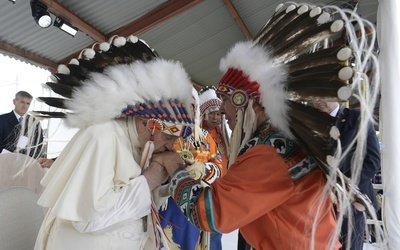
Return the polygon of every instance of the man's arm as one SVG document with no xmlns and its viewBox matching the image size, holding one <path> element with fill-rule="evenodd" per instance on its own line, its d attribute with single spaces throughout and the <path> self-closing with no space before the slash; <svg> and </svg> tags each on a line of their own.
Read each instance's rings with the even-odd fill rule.
<svg viewBox="0 0 400 250">
<path fill-rule="evenodd" d="M 218 179 L 208 187 L 203 188 L 198 181 L 194 180 L 184 168 L 179 156 L 175 160 L 172 153 L 165 158 L 163 153 L 152 158 L 163 165 L 167 170 L 171 178 L 169 189 L 171 195 L 184 214 L 195 226 L 204 231 L 229 232 L 246 224 L 250 221 L 253 221 L 291 197 L 293 193 L 294 184 L 287 171 L 287 167 L 282 158 L 273 147 L 266 145 L 261 145 L 252 148 L 237 159 L 226 175 Z M 267 200 L 271 202 L 260 202 L 260 200 Z M 266 186 L 271 187 L 268 189 L 261 188 Z M 226 210 L 227 207 L 236 209 L 230 209 Z M 233 222 L 232 218 L 237 218 Z"/>
</svg>

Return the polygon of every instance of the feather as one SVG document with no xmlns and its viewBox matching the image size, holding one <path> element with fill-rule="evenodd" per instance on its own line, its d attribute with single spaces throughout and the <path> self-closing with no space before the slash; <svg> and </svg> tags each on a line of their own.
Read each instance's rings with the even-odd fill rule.
<svg viewBox="0 0 400 250">
<path fill-rule="evenodd" d="M 48 118 L 65 118 L 66 116 L 67 115 L 63 112 L 58 112 L 42 111 L 31 111 L 32 113 L 35 117 Z"/>
<path fill-rule="evenodd" d="M 348 73 L 349 71 L 350 75 L 346 75 L 341 73 L 345 73 L 346 69 L 345 70 L 346 67 L 341 64 L 326 64 L 324 65 L 317 65 L 313 67 L 306 68 L 300 69 L 296 71 L 292 71 L 289 75 L 291 80 L 292 78 L 294 82 L 295 81 L 308 80 L 314 79 L 317 77 L 323 77 L 323 79 L 327 79 L 347 81 L 348 80 L 352 77 L 352 70 L 350 67 Z"/>
<path fill-rule="evenodd" d="M 72 96 L 73 87 L 72 87 L 68 85 L 60 84 L 52 82 L 47 82 L 46 85 L 47 85 L 56 93 L 62 96 L 67 98 L 71 98 Z"/>
<path fill-rule="evenodd" d="M 334 144 L 330 132 L 336 121 L 336 118 L 315 108 L 310 106 L 306 106 L 295 102 L 289 102 L 292 111 L 289 117 L 291 125 L 291 130 L 293 134 L 302 146 L 307 152 L 311 152 L 320 167 L 325 173 L 329 173 L 326 168 L 328 164 L 327 159 L 328 155 L 332 156 L 334 152 Z"/>
<path fill-rule="evenodd" d="M 285 26 L 281 27 L 274 27 L 275 33 L 271 35 L 269 40 L 265 41 L 268 45 L 276 50 L 282 43 L 283 40 L 288 42 L 292 41 L 302 33 L 308 30 L 316 29 L 318 25 L 317 17 L 309 18 L 309 11 L 298 15 L 297 10 L 291 12 L 296 12 L 290 20 L 283 20 Z"/>
<path fill-rule="evenodd" d="M 154 142 L 150 140 L 146 142 L 144 147 L 140 163 L 140 168 L 141 166 L 142 171 L 145 171 L 149 165 L 151 157 L 152 157 L 154 150 Z"/>
<path fill-rule="evenodd" d="M 64 84 L 72 87 L 79 86 L 82 84 L 80 80 L 76 77 L 72 75 L 63 74 L 59 73 L 56 73 L 52 75 L 56 78 L 58 84 Z"/>
<path fill-rule="evenodd" d="M 103 53 L 104 54 L 112 58 L 113 60 L 109 62 L 112 64 L 123 64 L 128 63 L 130 62 L 129 55 L 125 53 L 124 49 L 120 47 L 114 46 L 116 45 L 111 44 L 109 50 Z"/>
<path fill-rule="evenodd" d="M 72 75 L 79 79 L 80 80 L 86 80 L 90 72 L 85 68 L 79 65 L 71 64 L 69 64 L 65 66 L 67 66 L 70 72 L 70 75 Z"/>
<path fill-rule="evenodd" d="M 255 41 L 260 44 L 265 44 L 269 42 L 269 41 L 279 34 L 281 30 L 285 29 L 285 27 L 289 24 L 298 16 L 297 12 L 298 8 L 293 9 L 293 4 L 286 9 L 278 13 L 274 19 L 273 17 L 269 23 L 268 21 L 268 25 L 260 32 L 260 35 L 257 35 Z"/>
<path fill-rule="evenodd" d="M 140 60 L 146 62 L 158 56 L 147 46 L 140 40 L 134 43 L 129 41 L 126 44 L 123 48 L 121 48 L 128 57 L 131 62 L 138 60 Z"/>
<path fill-rule="evenodd" d="M 277 7 L 275 12 L 273 16 L 271 18 L 256 35 L 254 39 L 254 42 L 257 43 L 262 43 L 267 39 L 266 36 L 271 29 L 271 28 L 275 26 L 276 23 L 280 21 L 284 17 L 286 13 L 284 11 L 280 11 L 283 9 L 283 4 L 282 4 Z"/>
<path fill-rule="evenodd" d="M 304 29 L 290 37 L 285 43 L 281 43 L 274 48 L 275 62 L 283 62 L 299 54 L 312 45 L 332 36 L 343 29 L 344 24 L 342 20 L 336 20 L 336 21 L 325 23 L 321 25 L 317 26 L 311 26 Z"/>
<path fill-rule="evenodd" d="M 343 46 L 337 46 L 335 47 L 331 47 L 326 49 L 322 49 L 317 51 L 313 53 L 308 53 L 300 55 L 299 57 L 287 63 L 289 67 L 289 72 L 290 74 L 294 72 L 324 65 L 346 65 L 347 61 L 351 55 L 351 49 L 347 48 Z"/>
<path fill-rule="evenodd" d="M 96 54 L 95 58 L 94 58 L 90 61 L 83 59 L 79 59 L 79 65 L 89 71 L 94 72 L 101 72 L 103 71 L 103 67 L 100 67 L 101 63 L 98 63 L 99 60 L 98 58 L 99 58 L 98 54 Z M 96 61 L 97 63 L 95 63 Z"/>
<path fill-rule="evenodd" d="M 103 72 L 104 68 L 111 66 L 116 64 L 113 57 L 106 53 L 97 53 L 93 59 L 89 61 L 86 61 L 88 65 L 87 68 L 89 68 L 90 67 L 96 69 L 93 71 L 99 72 Z"/>
<path fill-rule="evenodd" d="M 67 100 L 62 98 L 48 97 L 38 97 L 39 100 L 44 102 L 48 105 L 54 107 L 64 109 L 66 109 L 64 101 Z"/>
</svg>

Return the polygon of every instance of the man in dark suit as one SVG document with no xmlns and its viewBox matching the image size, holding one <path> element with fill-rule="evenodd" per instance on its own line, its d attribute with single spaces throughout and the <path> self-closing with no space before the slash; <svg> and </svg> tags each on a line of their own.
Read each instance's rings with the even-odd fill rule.
<svg viewBox="0 0 400 250">
<path fill-rule="evenodd" d="M 28 121 L 30 116 L 26 114 L 30 106 L 31 102 L 33 98 L 28 92 L 22 91 L 17 92 L 13 101 L 15 108 L 9 113 L 4 114 L 0 116 L 0 153 L 4 151 L 15 152 L 18 144 L 22 154 L 27 152 L 25 148 L 27 143 L 29 144 L 29 140 L 26 136 L 26 132 L 28 131 Z M 43 135 L 39 124 L 36 124 L 36 129 L 34 133 L 33 139 L 31 144 L 35 145 L 42 145 L 43 139 Z M 29 150 L 29 155 L 35 157 L 40 155 L 41 147 L 40 146 L 35 150 Z M 25 133 L 21 133 L 21 127 L 25 127 Z"/>
<path fill-rule="evenodd" d="M 378 211 L 379 207 L 373 187 L 372 183 L 372 179 L 380 168 L 380 152 L 379 143 L 373 125 L 371 121 L 368 128 L 366 153 L 362 168 L 358 185 L 361 192 L 367 195 L 374 205 L 375 209 Z M 358 131 L 358 127 L 360 116 L 360 111 L 345 108 L 341 108 L 338 102 L 319 102 L 314 104 L 318 109 L 338 118 L 336 125 L 340 132 L 340 140 L 343 150 L 346 150 L 349 145 L 356 135 Z M 353 209 L 353 229 L 351 239 L 350 249 L 355 250 L 363 249 L 365 223 L 363 213 Z M 351 161 L 356 145 L 354 144 L 350 152 L 340 166 L 341 171 L 348 177 L 351 178 Z M 348 233 L 348 219 L 344 217 L 341 233 L 341 241 L 344 249 L 347 243 L 346 240 Z"/>
</svg>

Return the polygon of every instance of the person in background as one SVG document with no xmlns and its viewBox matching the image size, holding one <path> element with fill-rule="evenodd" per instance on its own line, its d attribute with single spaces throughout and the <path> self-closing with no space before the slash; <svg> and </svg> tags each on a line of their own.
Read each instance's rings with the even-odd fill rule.
<svg viewBox="0 0 400 250">
<path fill-rule="evenodd" d="M 210 134 L 217 147 L 215 152 L 212 153 L 215 154 L 211 157 L 216 157 L 221 160 L 222 164 L 222 172 L 221 176 L 225 175 L 227 168 L 228 163 L 227 146 L 229 140 L 225 125 L 224 116 L 220 113 L 220 109 L 222 101 L 217 97 L 216 92 L 216 88 L 213 86 L 209 86 L 204 88 L 199 91 L 199 97 L 201 118 L 200 126 Z"/>
<path fill-rule="evenodd" d="M 223 125 L 226 124 L 222 121 L 223 117 L 220 112 L 220 109 L 222 101 L 217 97 L 216 92 L 216 88 L 213 86 L 209 86 L 204 88 L 199 91 L 199 96 L 201 120 L 200 126 L 205 130 L 208 138 L 207 143 L 210 148 L 210 160 L 215 158 L 222 163 L 221 172 L 221 177 L 225 175 L 227 171 L 228 158 L 227 153 L 227 146 L 225 142 L 228 138 L 225 126 Z M 218 233 L 210 233 L 210 250 L 222 250 L 222 234 Z M 204 234 L 207 232 L 201 232 Z"/>
<path fill-rule="evenodd" d="M 151 250 L 158 249 L 166 239 L 160 227 L 157 209 L 161 202 L 159 185 L 169 178 L 164 168 L 159 164 L 150 161 L 152 154 L 173 150 L 175 140 L 181 136 L 186 137 L 190 136 L 195 126 L 193 113 L 185 107 L 190 107 L 192 83 L 180 62 L 160 58 L 144 42 L 133 36 L 127 38 L 114 36 L 110 43 L 104 43 L 98 48 L 88 48 L 82 51 L 83 58 L 75 59 L 68 65 L 60 65 L 54 76 L 58 81 L 47 84 L 57 93 L 62 93 L 64 97 L 59 99 L 39 98 L 52 106 L 62 103 L 64 117 L 68 126 L 80 128 L 54 162 L 41 182 L 45 190 L 39 199 L 38 204 L 49 209 L 37 237 L 35 250 L 81 250 L 92 249 Z M 37 116 L 60 117 L 60 112 L 44 111 L 34 111 Z"/>
<path fill-rule="evenodd" d="M 41 149 L 42 149 L 43 135 L 40 123 L 30 116 L 27 113 L 33 98 L 32 95 L 25 91 L 20 91 L 15 94 L 15 98 L 12 100 L 15 107 L 10 113 L 0 115 L 0 153 L 13 153 L 17 151 L 28 155 L 32 157 L 37 157 L 42 154 Z M 28 126 L 34 126 L 33 136 L 27 136 Z M 33 145 L 33 149 L 29 146 Z"/>
<path fill-rule="evenodd" d="M 357 144 L 349 145 L 355 139 L 358 132 L 358 126 L 360 118 L 360 111 L 341 107 L 338 102 L 315 102 L 314 106 L 320 110 L 338 118 L 336 125 L 339 130 L 342 149 L 344 151 L 351 147 L 350 151 L 340 165 L 340 169 L 347 177 L 352 178 L 352 161 L 353 154 L 356 149 Z M 366 144 L 366 153 L 357 185 L 362 193 L 366 194 L 373 204 L 375 209 L 379 211 L 379 206 L 372 183 L 373 178 L 380 168 L 380 152 L 379 143 L 372 121 L 368 127 L 368 134 Z M 351 232 L 351 240 L 349 244 L 351 250 L 355 250 L 362 249 L 365 241 L 365 225 L 364 214 L 353 207 L 351 212 L 352 214 L 352 221 L 351 225 L 353 225 L 349 232 L 349 218 L 345 217 L 342 225 L 340 239 L 343 246 L 347 246 L 348 237 Z"/>
</svg>

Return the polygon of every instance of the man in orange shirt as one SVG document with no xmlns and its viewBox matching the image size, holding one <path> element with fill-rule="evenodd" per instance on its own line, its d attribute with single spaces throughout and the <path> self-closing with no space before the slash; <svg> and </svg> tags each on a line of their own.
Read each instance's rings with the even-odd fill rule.
<svg viewBox="0 0 400 250">
<path fill-rule="evenodd" d="M 199 91 L 200 112 L 201 116 L 201 121 L 200 125 L 211 137 L 210 143 L 210 147 L 215 145 L 216 149 L 210 150 L 212 153 L 212 158 L 217 158 L 222 162 L 221 175 L 222 176 L 226 173 L 227 169 L 228 160 L 227 151 L 227 145 L 228 135 L 226 129 L 225 124 L 223 115 L 220 113 L 220 109 L 222 101 L 217 97 L 216 92 L 216 88 L 213 86 L 207 86 Z"/>
<path fill-rule="evenodd" d="M 223 75 L 216 92 L 222 97 L 221 112 L 225 114 L 229 126 L 233 131 L 229 146 L 229 170 L 223 177 L 216 180 L 208 187 L 204 187 L 194 180 L 185 169 L 186 165 L 176 152 L 167 152 L 155 155 L 152 159 L 165 167 L 170 176 L 169 192 L 185 216 L 198 228 L 205 231 L 227 233 L 239 228 L 244 238 L 256 250 L 283 249 L 337 249 L 341 247 L 335 230 L 336 222 L 329 191 L 336 186 L 336 177 L 330 177 L 331 170 L 338 171 L 332 157 L 334 149 L 330 145 L 332 139 L 339 139 L 334 118 L 306 104 L 313 100 L 346 100 L 353 94 L 347 86 L 350 79 L 356 90 L 363 81 L 352 75 L 353 70 L 348 65 L 356 66 L 359 74 L 365 74 L 359 66 L 369 59 L 365 57 L 350 58 L 355 54 L 366 49 L 358 46 L 371 46 L 367 43 L 357 44 L 353 41 L 350 47 L 340 46 L 315 50 L 315 44 L 336 35 L 343 34 L 355 37 L 355 31 L 345 22 L 350 22 L 342 9 L 332 6 L 314 7 L 306 4 L 298 5 L 290 2 L 289 6 L 279 5 L 274 15 L 252 41 L 237 43 L 221 61 L 220 65 Z M 360 17 L 351 19 L 363 22 Z M 334 12 L 339 15 L 328 14 Z"/>
</svg>

